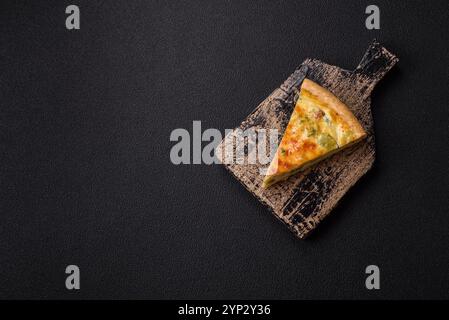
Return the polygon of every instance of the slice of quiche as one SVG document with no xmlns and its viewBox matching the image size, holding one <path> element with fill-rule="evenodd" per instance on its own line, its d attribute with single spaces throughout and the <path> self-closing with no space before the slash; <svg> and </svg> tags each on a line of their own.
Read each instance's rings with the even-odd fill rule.
<svg viewBox="0 0 449 320">
<path fill-rule="evenodd" d="M 340 150 L 357 142 L 366 137 L 366 133 L 358 121 L 345 104 L 330 92 L 309 79 L 305 79 L 301 85 L 300 94 L 280 144 L 264 178 L 263 187 L 266 188 L 278 182 L 286 179 L 290 176 L 309 167 Z"/>
</svg>

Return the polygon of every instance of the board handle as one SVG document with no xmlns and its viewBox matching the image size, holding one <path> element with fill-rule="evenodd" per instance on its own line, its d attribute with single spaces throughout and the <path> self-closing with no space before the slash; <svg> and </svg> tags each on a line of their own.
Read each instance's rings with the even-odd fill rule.
<svg viewBox="0 0 449 320">
<path fill-rule="evenodd" d="M 375 39 L 374 39 L 357 67 L 354 72 L 367 78 L 368 90 L 367 94 L 369 94 L 375 86 L 388 72 L 399 60 L 396 56 L 385 48 Z"/>
</svg>

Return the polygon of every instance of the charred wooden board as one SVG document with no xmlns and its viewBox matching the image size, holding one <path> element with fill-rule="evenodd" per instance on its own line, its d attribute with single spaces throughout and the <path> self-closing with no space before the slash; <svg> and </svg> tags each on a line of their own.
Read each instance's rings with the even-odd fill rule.
<svg viewBox="0 0 449 320">
<path fill-rule="evenodd" d="M 240 126 L 226 136 L 217 149 L 217 156 L 229 171 L 254 195 L 263 203 L 300 238 L 305 238 L 331 211 L 347 191 L 371 168 L 375 158 L 375 146 L 370 94 L 375 86 L 396 63 L 398 59 L 374 40 L 358 66 L 353 72 L 312 59 L 308 59 L 277 89 L 265 100 L 242 122 Z M 339 152 L 302 173 L 296 175 L 267 189 L 262 188 L 263 175 L 261 173 L 266 164 L 250 164 L 246 161 L 257 148 L 245 148 L 243 164 L 237 164 L 233 161 L 226 161 L 224 155 L 235 148 L 237 129 L 244 130 L 251 128 L 260 129 L 277 129 L 282 135 L 288 122 L 294 106 L 296 92 L 305 77 L 313 80 L 333 93 L 349 107 L 368 133 L 368 137 L 362 142 Z"/>
</svg>

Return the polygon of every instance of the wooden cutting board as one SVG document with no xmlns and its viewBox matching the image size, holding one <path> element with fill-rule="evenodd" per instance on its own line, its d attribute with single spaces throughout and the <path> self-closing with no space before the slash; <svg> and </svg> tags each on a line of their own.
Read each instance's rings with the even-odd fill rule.
<svg viewBox="0 0 449 320">
<path fill-rule="evenodd" d="M 366 52 L 357 68 L 353 72 L 312 59 L 307 59 L 301 65 L 286 81 L 267 98 L 235 129 L 227 134 L 216 150 L 217 157 L 225 166 L 254 196 L 271 209 L 275 216 L 283 222 L 300 238 L 305 238 L 331 211 L 347 191 L 372 167 L 375 157 L 375 145 L 370 95 L 374 87 L 397 62 L 398 58 L 374 40 Z M 225 151 L 235 150 L 237 129 L 245 130 L 253 127 L 257 131 L 264 129 L 277 129 L 280 134 L 279 141 L 287 125 L 294 106 L 296 92 L 305 77 L 313 80 L 333 93 L 349 107 L 368 133 L 368 137 L 362 142 L 340 152 L 314 166 L 307 171 L 296 175 L 267 189 L 262 189 L 263 176 L 260 169 L 267 168 L 266 164 L 248 164 L 248 159 L 258 149 L 245 146 L 242 164 L 226 163 L 224 156 Z"/>
</svg>

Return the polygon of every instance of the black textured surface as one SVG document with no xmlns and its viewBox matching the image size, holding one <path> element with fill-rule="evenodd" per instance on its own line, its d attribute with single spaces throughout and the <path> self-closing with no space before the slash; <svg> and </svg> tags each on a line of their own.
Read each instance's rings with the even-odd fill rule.
<svg viewBox="0 0 449 320">
<path fill-rule="evenodd" d="M 364 25 L 366 1 L 259 1 L 255 2 L 219 1 L 75 1 L 81 10 L 81 31 L 65 30 L 65 3 L 58 1 L 2 1 L 0 5 L 0 153 L 0 298 L 440 298 L 449 298 L 449 253 L 448 144 L 449 131 L 447 35 L 449 17 L 446 1 L 376 1 L 381 10 L 381 31 L 367 31 Z M 349 193 L 309 240 L 299 241 L 220 166 L 201 165 L 175 166 L 169 161 L 170 133 L 176 127 L 192 128 L 192 120 L 201 120 L 204 128 L 233 128 L 308 56 L 352 70 L 372 38 L 377 38 L 402 60 L 376 89 L 372 101 L 376 133 L 377 159 L 373 169 Z M 366 291 L 364 268 L 371 263 L 381 267 L 381 291 Z M 64 287 L 66 265 L 75 264 L 81 268 L 81 291 L 71 292 Z"/>
</svg>

